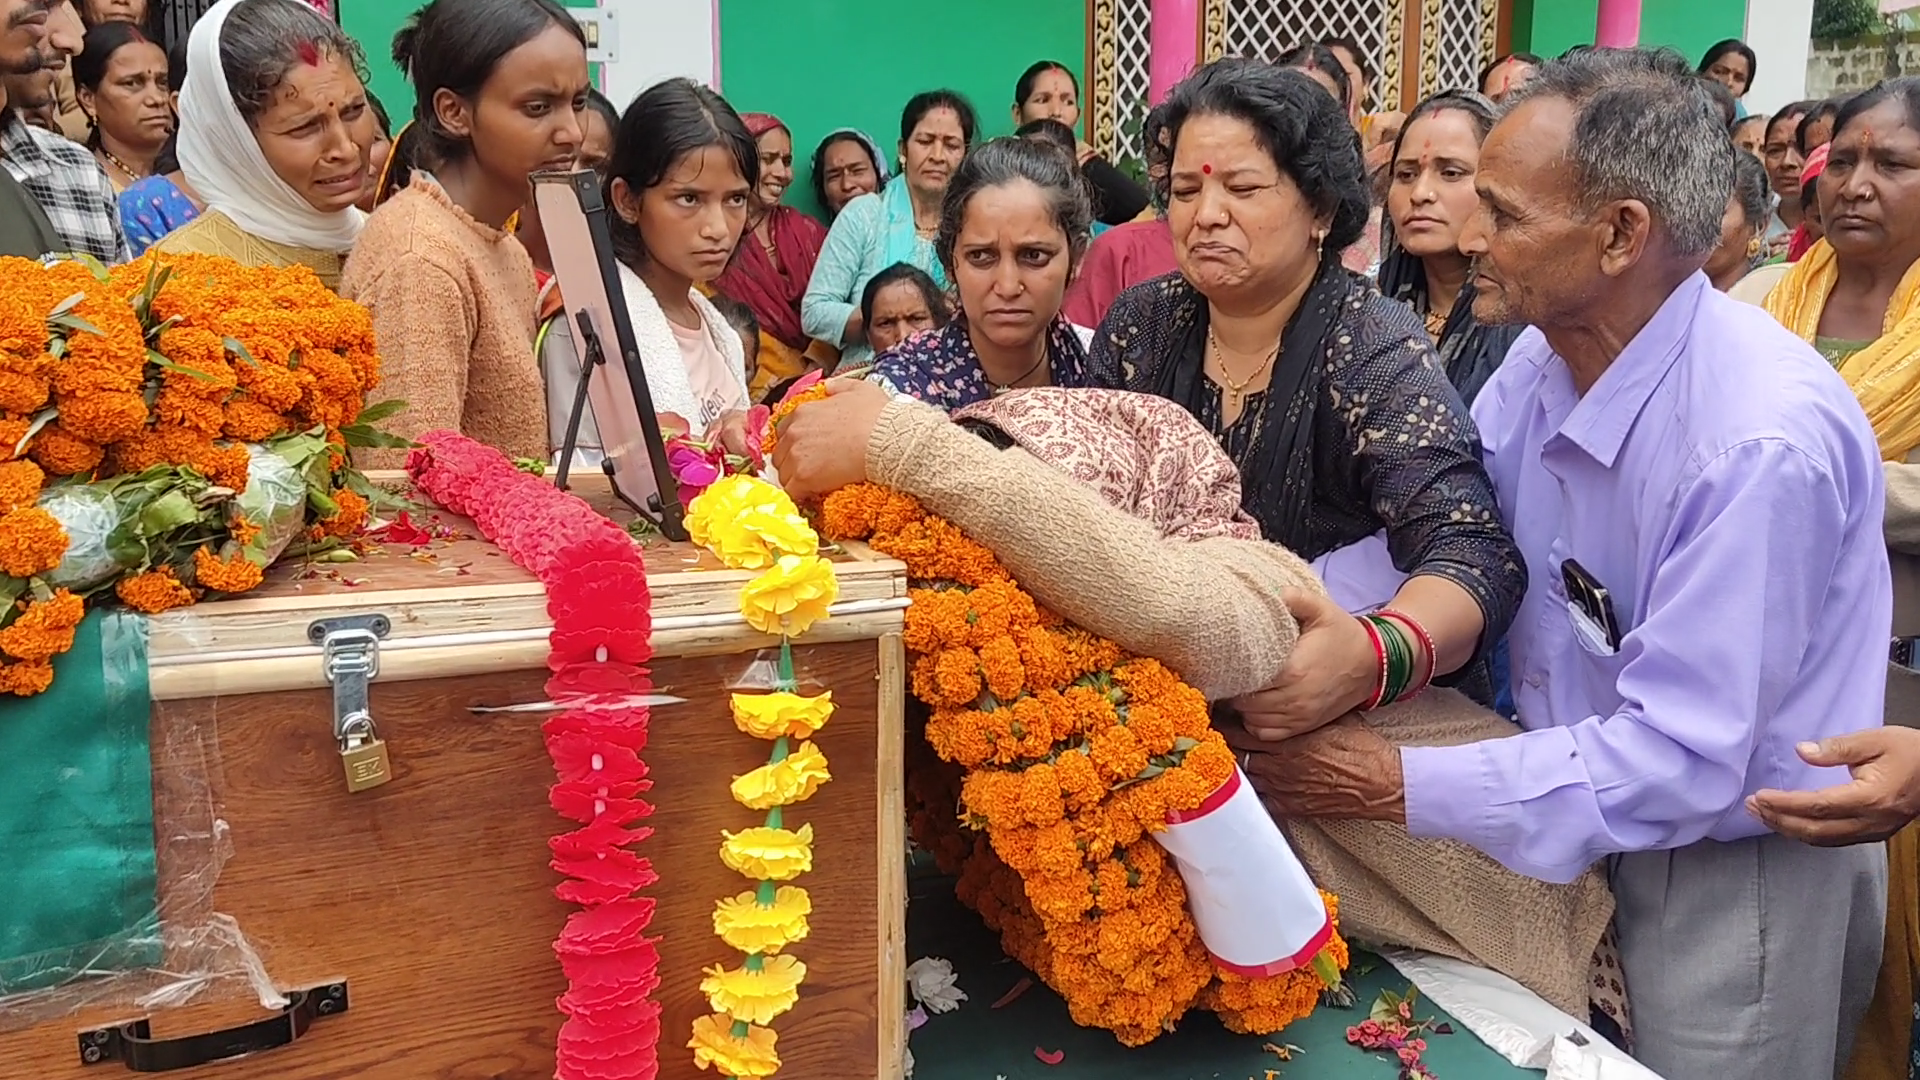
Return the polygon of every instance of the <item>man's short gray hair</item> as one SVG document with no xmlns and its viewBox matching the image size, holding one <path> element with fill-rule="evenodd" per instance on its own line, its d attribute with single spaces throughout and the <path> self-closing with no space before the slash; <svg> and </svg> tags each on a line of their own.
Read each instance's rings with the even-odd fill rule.
<svg viewBox="0 0 1920 1080">
<path fill-rule="evenodd" d="M 1572 104 L 1576 116 L 1568 147 L 1583 210 L 1591 211 L 1613 200 L 1634 199 L 1644 203 L 1679 255 L 1704 258 L 1720 243 L 1722 220 L 1731 197 L 1737 152 L 1717 107 L 1685 59 L 1672 50 L 1606 49 L 1594 48 L 1549 62 L 1507 102 L 1509 110 L 1530 99 L 1560 98 Z"/>
</svg>

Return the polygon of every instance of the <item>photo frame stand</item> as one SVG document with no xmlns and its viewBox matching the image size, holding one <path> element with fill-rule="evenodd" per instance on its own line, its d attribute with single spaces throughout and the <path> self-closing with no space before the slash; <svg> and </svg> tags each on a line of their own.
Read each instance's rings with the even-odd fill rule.
<svg viewBox="0 0 1920 1080">
<path fill-rule="evenodd" d="M 536 205 L 549 241 L 566 319 L 580 359 L 579 375 L 555 463 L 555 485 L 565 491 L 580 444 L 580 433 L 590 404 L 605 455 L 603 465 L 616 497 L 670 540 L 688 540 L 677 484 L 667 461 L 665 443 L 626 305 L 600 180 L 592 170 L 535 173 L 532 177 Z M 613 364 L 609 341 L 616 347 L 619 363 Z"/>
</svg>

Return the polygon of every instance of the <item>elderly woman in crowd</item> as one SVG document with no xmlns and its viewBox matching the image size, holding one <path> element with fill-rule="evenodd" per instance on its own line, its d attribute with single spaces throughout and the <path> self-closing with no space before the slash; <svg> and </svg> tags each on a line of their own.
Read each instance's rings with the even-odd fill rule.
<svg viewBox="0 0 1920 1080">
<path fill-rule="evenodd" d="M 1089 193 L 1072 157 L 1037 141 L 1010 137 L 991 140 L 968 155 L 946 193 L 935 247 L 959 298 L 959 313 L 944 329 L 905 341 L 879 357 L 869 378 L 894 391 L 951 411 L 1022 386 L 1086 386 L 1086 353 L 1080 337 L 1060 314 L 1067 286 L 1088 243 L 1092 212 Z"/>
<path fill-rule="evenodd" d="M 1798 148 L 1797 133 L 1801 121 L 1821 103 L 1815 101 L 1801 101 L 1784 106 L 1767 121 L 1762 144 L 1762 157 L 1768 171 L 1772 190 L 1777 197 L 1774 216 L 1764 235 L 1771 253 L 1785 255 L 1793 233 L 1802 220 L 1800 177 L 1805 160 Z"/>
<path fill-rule="evenodd" d="M 1818 193 L 1824 234 L 1766 299 L 1766 309 L 1800 337 L 1819 348 L 1854 388 L 1879 440 L 1887 478 L 1885 531 L 1895 580 L 1893 636 L 1902 640 L 1920 632 L 1920 186 L 1913 179 L 1920 164 L 1920 78 L 1906 77 L 1883 82 L 1840 106 Z M 1911 827 L 1890 842 L 1889 927 L 1880 985 L 1855 1058 L 1856 1071 L 1870 1060 L 1909 1061 L 1916 979 L 1920 979 L 1920 901 L 1915 892 L 1920 872 L 1920 839 Z M 1920 725 L 1920 678 L 1910 657 L 1890 666 L 1886 703 L 1888 722 Z M 1878 1070 L 1857 1075 L 1887 1078 L 1896 1074 Z"/>
<path fill-rule="evenodd" d="M 1073 135 L 1081 116 L 1079 82 L 1070 69 L 1055 60 L 1041 60 L 1028 67 L 1016 83 L 1012 115 L 1015 126 L 1022 129 L 1038 121 L 1049 120 L 1060 122 L 1069 130 L 1069 149 L 1095 194 L 1095 220 L 1110 227 L 1133 220 L 1150 207 L 1148 191 L 1101 156 L 1094 149 Z"/>
<path fill-rule="evenodd" d="M 811 183 L 817 200 L 831 223 L 849 202 L 861 195 L 877 193 L 891 180 L 885 157 L 876 141 L 863 132 L 852 128 L 841 128 L 829 133 L 817 146 L 811 161 Z"/>
<path fill-rule="evenodd" d="M 915 95 L 903 109 L 899 148 L 904 170 L 877 195 L 855 198 L 835 219 L 802 300 L 802 328 L 809 336 L 841 349 L 841 363 L 859 367 L 872 356 L 857 304 L 867 281 L 885 267 L 901 261 L 920 267 L 945 285 L 932 242 L 939 226 L 941 201 L 979 126 L 973 106 L 952 90 L 936 90 Z"/>
<path fill-rule="evenodd" d="M 310 266 L 327 286 L 338 289 L 344 260 L 366 219 L 356 205 L 364 190 L 375 126 L 358 73 L 359 47 L 333 23 L 299 0 L 222 0 L 196 22 L 188 44 L 188 76 L 181 98 L 183 121 L 177 152 L 187 185 L 205 202 L 206 211 L 153 245 L 160 252 L 225 255 L 251 266 Z"/>
<path fill-rule="evenodd" d="M 90 123 L 85 143 L 118 192 L 151 175 L 175 125 L 168 82 L 169 61 L 163 47 L 131 23 L 117 22 L 94 28 L 86 34 L 84 47 L 71 63 L 80 104 Z"/>
<path fill-rule="evenodd" d="M 1738 284 L 1745 280 L 1765 257 L 1764 231 L 1770 218 L 1768 179 L 1764 164 L 1752 154 L 1743 151 L 1736 155 L 1734 191 L 1722 220 L 1721 241 L 1704 268 L 1716 288 L 1731 295 Z"/>
<path fill-rule="evenodd" d="M 1448 380 L 1419 317 L 1340 265 L 1338 253 L 1358 236 L 1369 207 L 1359 150 L 1335 98 L 1300 72 L 1243 60 L 1222 60 L 1178 85 L 1164 108 L 1172 149 L 1168 216 L 1181 272 L 1138 285 L 1119 296 L 1094 338 L 1089 363 L 1092 384 L 1152 393 L 1183 404 L 1221 442 L 1247 482 L 1242 501 L 1267 538 L 1310 560 L 1384 530 L 1393 565 L 1408 577 L 1391 604 L 1419 626 L 1423 659 L 1440 675 L 1462 671 L 1504 632 L 1526 588 L 1526 570 L 1499 515 L 1465 406 Z M 1239 702 L 1251 726 L 1279 736 L 1312 727 L 1367 703 L 1376 690 L 1375 656 L 1365 634 L 1342 635 L 1340 649 L 1293 666 L 1275 690 Z M 1476 697 L 1493 700 L 1483 665 L 1473 664 Z"/>
<path fill-rule="evenodd" d="M 946 327 L 951 322 L 952 312 L 946 297 L 930 276 L 918 268 L 902 263 L 887 268 L 870 280 L 862 295 L 861 310 L 868 329 L 869 341 L 879 355 L 883 355 L 917 334 Z M 854 374 L 843 368 L 842 374 Z"/>
<path fill-rule="evenodd" d="M 747 231 L 714 287 L 720 292 L 747 305 L 761 326 L 757 391 L 805 372 L 811 355 L 831 367 L 832 350 L 817 347 L 801 326 L 801 303 L 827 235 L 827 228 L 806 214 L 781 202 L 794 177 L 791 131 L 777 117 L 764 113 L 747 113 L 740 116 L 756 143 L 761 173 L 748 210 Z"/>
</svg>

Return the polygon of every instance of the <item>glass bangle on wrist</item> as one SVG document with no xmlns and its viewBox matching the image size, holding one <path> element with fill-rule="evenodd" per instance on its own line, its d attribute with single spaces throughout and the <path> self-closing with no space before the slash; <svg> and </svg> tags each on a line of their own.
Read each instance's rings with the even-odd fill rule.
<svg viewBox="0 0 1920 1080">
<path fill-rule="evenodd" d="M 1370 710 L 1415 696 L 1431 682 L 1435 669 L 1435 654 L 1431 637 L 1419 623 L 1401 612 L 1384 609 L 1380 612 L 1360 617 L 1369 637 L 1381 672 L 1374 694 L 1360 709 Z M 1424 647 L 1425 663 L 1419 662 Z"/>
</svg>

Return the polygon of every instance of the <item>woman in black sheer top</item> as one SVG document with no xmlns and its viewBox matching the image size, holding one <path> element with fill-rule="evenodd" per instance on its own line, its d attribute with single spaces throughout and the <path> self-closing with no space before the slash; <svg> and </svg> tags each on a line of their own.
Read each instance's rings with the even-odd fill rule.
<svg viewBox="0 0 1920 1080">
<path fill-rule="evenodd" d="M 1479 438 L 1418 317 L 1339 265 L 1339 253 L 1360 234 L 1369 208 L 1359 145 L 1335 101 L 1304 74 L 1232 58 L 1209 65 L 1178 86 L 1153 121 L 1170 135 L 1169 217 L 1181 270 L 1123 292 L 1094 337 L 1088 371 L 1094 385 L 1153 393 L 1180 402 L 1214 433 L 1242 471 L 1243 503 L 1268 537 L 1310 560 L 1384 530 L 1395 567 L 1409 576 L 1389 606 L 1418 622 L 1430 640 L 1434 671 L 1457 674 L 1463 689 L 1490 701 L 1480 651 L 1505 633 L 1526 587 L 1525 567 L 1496 509 L 1494 490 L 1480 460 Z M 1250 730 L 1276 739 L 1321 725 L 1369 701 L 1381 669 L 1364 629 L 1326 600 L 1299 597 L 1303 643 L 1272 689 L 1238 703 Z"/>
</svg>

